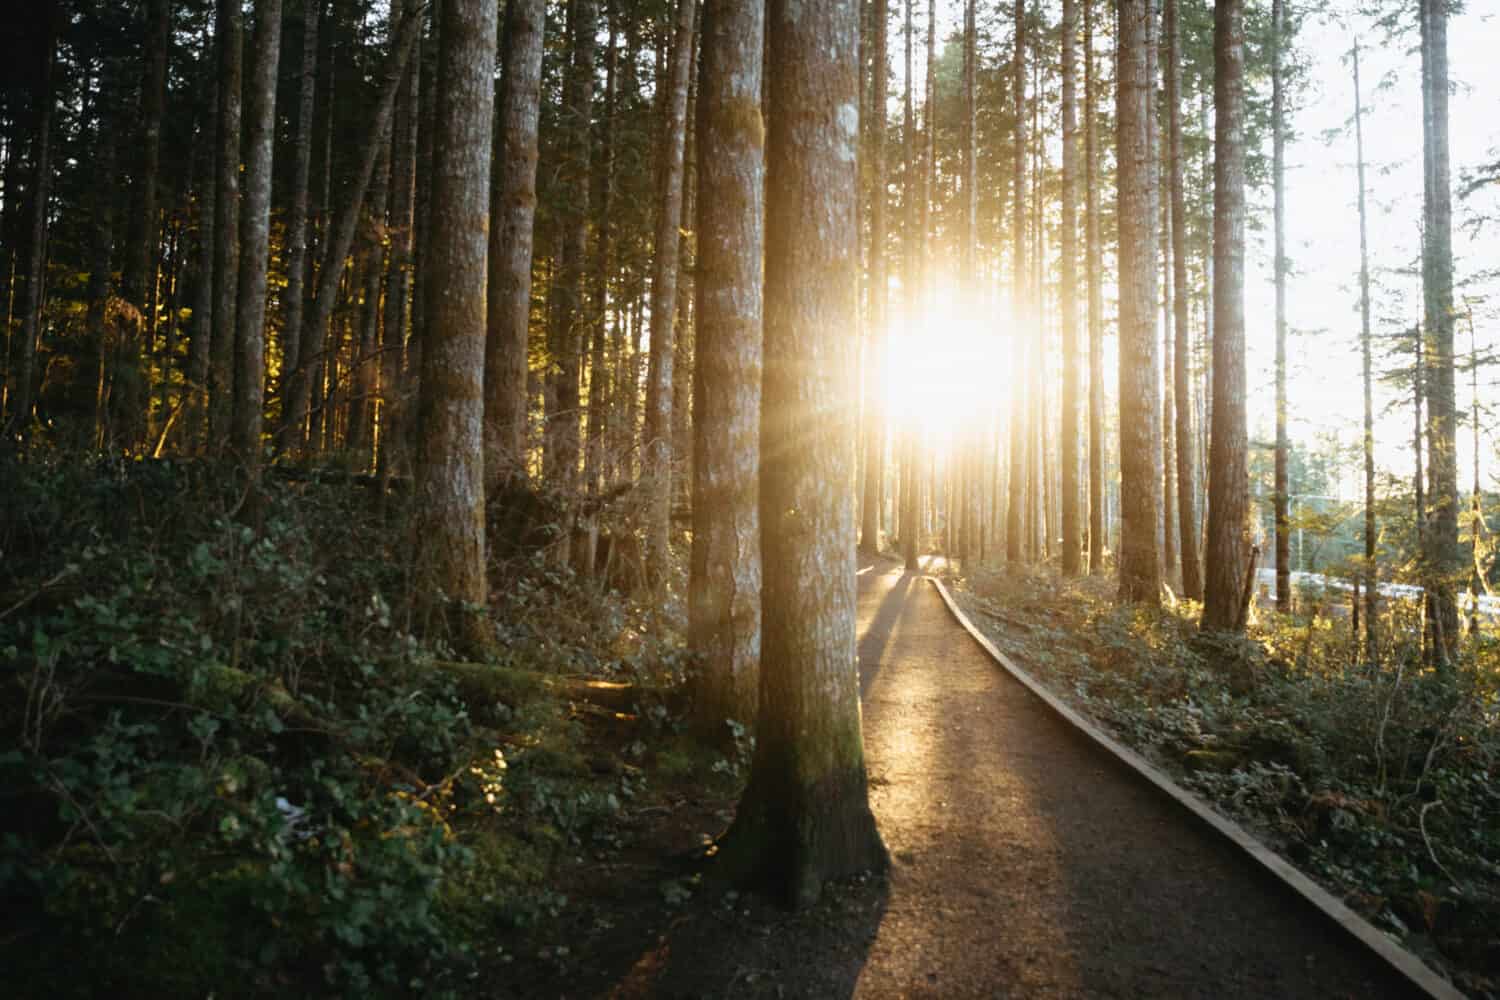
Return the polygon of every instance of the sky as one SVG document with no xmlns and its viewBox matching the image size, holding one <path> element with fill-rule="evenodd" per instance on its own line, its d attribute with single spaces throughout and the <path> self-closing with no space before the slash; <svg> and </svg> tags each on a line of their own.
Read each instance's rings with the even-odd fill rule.
<svg viewBox="0 0 1500 1000">
<path fill-rule="evenodd" d="M 1296 45 L 1307 65 L 1306 89 L 1297 97 L 1291 123 L 1295 136 L 1287 147 L 1287 245 L 1293 271 L 1288 285 L 1290 435 L 1304 443 L 1332 433 L 1345 449 L 1358 449 L 1363 408 L 1360 373 L 1358 291 L 1359 243 L 1353 127 L 1354 89 L 1345 56 L 1358 36 L 1361 50 L 1374 328 L 1377 337 L 1415 319 L 1421 308 L 1420 286 L 1389 273 L 1417 261 L 1422 200 L 1420 65 L 1415 36 L 1393 41 L 1354 11 L 1353 0 L 1333 0 L 1326 15 L 1306 19 Z M 1500 185 L 1465 203 L 1457 198 L 1461 170 L 1500 158 L 1500 0 L 1467 0 L 1467 10 L 1450 20 L 1450 137 L 1455 199 L 1454 243 L 1458 281 L 1479 268 L 1500 268 L 1499 228 L 1471 234 L 1461 225 L 1472 209 L 1500 212 Z M 1246 298 L 1250 426 L 1253 441 L 1274 438 L 1274 288 L 1272 278 L 1271 189 L 1250 190 L 1250 213 L 1259 226 L 1248 229 Z M 1377 465 L 1402 476 L 1411 474 L 1410 407 L 1392 408 L 1396 393 L 1377 383 L 1375 392 Z M 1500 393 L 1480 383 L 1480 398 L 1495 398 L 1497 412 L 1481 418 L 1485 488 L 1500 488 Z M 1475 305 L 1479 347 L 1500 346 L 1500 286 L 1489 291 L 1493 302 Z M 903 85 L 902 35 L 894 17 L 890 33 L 893 113 Z M 960 28 L 961 0 L 937 0 L 939 39 Z M 1459 432 L 1460 489 L 1472 483 L 1471 433 L 1466 423 Z M 915 74 L 923 74 L 925 4 L 918 1 Z M 1354 462 L 1339 492 L 1351 499 L 1362 492 L 1362 474 Z M 1467 411 L 1472 399 L 1466 374 L 1459 374 L 1458 406 Z M 1468 328 L 1462 320 L 1456 329 L 1460 349 L 1468 350 Z M 1113 351 L 1106 351 L 1107 371 L 1114 372 Z M 1051 16 L 1056 17 L 1057 0 L 1046 0 Z M 1377 347 L 1377 377 L 1384 362 Z"/>
</svg>

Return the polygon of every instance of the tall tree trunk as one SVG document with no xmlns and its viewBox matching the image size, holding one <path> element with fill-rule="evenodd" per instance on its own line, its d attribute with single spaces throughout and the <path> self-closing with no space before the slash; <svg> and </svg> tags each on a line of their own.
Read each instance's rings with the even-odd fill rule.
<svg viewBox="0 0 1500 1000">
<path fill-rule="evenodd" d="M 706 0 L 698 104 L 698 135 L 701 147 L 714 153 L 697 158 L 698 306 L 694 390 L 693 532 L 689 590 L 689 644 L 700 660 L 693 684 L 693 711 L 700 729 L 726 741 L 725 720 L 748 723 L 755 715 L 760 647 L 759 469 L 762 360 L 762 223 L 764 212 L 764 137 L 760 106 L 764 26 L 764 7 L 727 0 Z"/>
<path fill-rule="evenodd" d="M 615 14 L 612 8 L 609 14 L 609 37 L 605 60 L 606 82 L 602 110 L 601 139 L 596 155 L 593 201 L 597 218 L 590 301 L 589 334 L 591 339 L 587 437 L 585 462 L 588 492 L 595 496 L 611 478 L 610 431 L 613 415 L 609 412 L 612 371 L 607 367 L 609 289 L 612 254 L 612 231 L 613 169 L 618 60 L 618 30 Z"/>
<path fill-rule="evenodd" d="M 586 318 L 583 300 L 583 275 L 587 238 L 590 152 L 597 0 L 573 0 L 569 10 L 570 60 L 563 85 L 566 114 L 557 184 L 560 197 L 558 220 L 562 238 L 559 271 L 550 287 L 548 343 L 547 397 L 549 405 L 544 446 L 545 473 L 557 488 L 570 492 L 576 481 L 581 448 L 580 375 Z"/>
<path fill-rule="evenodd" d="M 545 22 L 545 0 L 509 0 L 506 13 L 505 48 L 500 89 L 499 126 L 496 130 L 492 211 L 496 214 L 490 229 L 485 392 L 485 468 L 487 481 L 494 486 L 510 475 L 525 475 L 525 451 L 527 352 L 531 299 L 541 72 Z"/>
<path fill-rule="evenodd" d="M 308 210 L 314 111 L 316 93 L 319 13 L 324 0 L 303 0 L 303 47 L 299 75 L 299 103 L 293 151 L 293 181 L 285 240 L 288 248 L 287 282 L 283 295 L 282 362 L 279 385 L 281 411 L 278 429 L 278 451 L 289 448 L 290 402 L 294 377 L 299 367 L 303 315 L 307 290 L 308 266 Z"/>
<path fill-rule="evenodd" d="M 208 451 L 219 455 L 230 438 L 234 383 L 234 364 L 239 284 L 240 239 L 239 218 L 240 209 L 242 66 L 243 15 L 240 0 L 216 0 L 216 40 L 218 56 L 218 113 L 213 325 L 210 352 L 208 404 Z"/>
<path fill-rule="evenodd" d="M 1014 41 L 1012 85 L 1015 111 L 1013 172 L 1015 188 L 1013 226 L 1012 334 L 1013 372 L 1010 413 L 1010 467 L 1006 530 L 1006 559 L 1013 563 L 1022 561 L 1027 547 L 1025 507 L 1027 500 L 1027 415 L 1023 374 L 1026 370 L 1027 284 L 1026 226 L 1027 202 L 1026 188 L 1025 0 L 1016 0 L 1014 11 Z"/>
<path fill-rule="evenodd" d="M 1062 313 L 1062 425 L 1060 437 L 1062 476 L 1062 544 L 1061 563 L 1063 575 L 1076 576 L 1082 571 L 1082 526 L 1080 514 L 1080 456 L 1079 389 L 1081 358 L 1079 339 L 1077 299 L 1077 141 L 1075 117 L 1077 11 L 1075 0 L 1062 0 L 1062 122 L 1061 273 L 1060 306 Z"/>
<path fill-rule="evenodd" d="M 1104 502 L 1104 413 L 1102 253 L 1098 183 L 1098 147 L 1096 117 L 1096 90 L 1097 78 L 1093 34 L 1095 0 L 1083 0 L 1084 11 L 1085 137 L 1086 263 L 1088 310 L 1089 399 L 1088 404 L 1089 573 L 1100 574 L 1104 567 L 1105 529 Z"/>
<path fill-rule="evenodd" d="M 238 462 L 253 483 L 260 463 L 265 367 L 265 320 L 267 304 L 267 283 L 276 88 L 280 48 L 282 0 L 257 0 L 246 141 L 245 192 L 240 235 L 241 268 L 238 277 L 237 325 L 235 339 L 236 354 L 231 441 Z"/>
<path fill-rule="evenodd" d="M 1199 519 L 1190 366 L 1190 341 L 1187 226 L 1184 181 L 1181 78 L 1182 42 L 1178 0 L 1163 0 L 1167 51 L 1165 82 L 1168 123 L 1168 184 L 1171 207 L 1172 293 L 1174 347 L 1172 384 L 1174 394 L 1179 556 L 1184 596 L 1201 602 L 1203 589 L 1199 559 Z"/>
<path fill-rule="evenodd" d="M 1445 667 L 1457 652 L 1459 623 L 1456 594 L 1464 568 L 1458 539 L 1457 434 L 1454 350 L 1452 217 L 1448 107 L 1447 0 L 1422 0 L 1422 59 L 1424 83 L 1424 120 L 1428 125 L 1423 159 L 1427 178 L 1423 232 L 1423 275 L 1427 372 L 1426 380 L 1429 496 L 1430 509 L 1424 554 L 1435 611 L 1436 638 L 1432 662 Z"/>
<path fill-rule="evenodd" d="M 1272 0 L 1272 86 L 1274 273 L 1275 295 L 1275 416 L 1274 496 L 1276 603 L 1279 611 L 1291 611 L 1291 571 L 1288 465 L 1289 444 L 1287 422 L 1287 371 L 1286 277 L 1288 268 L 1285 241 L 1285 104 L 1283 63 L 1286 34 L 1284 0 Z"/>
<path fill-rule="evenodd" d="M 92 397 L 94 422 L 87 446 L 114 452 L 116 441 L 110 413 L 110 339 L 107 318 L 111 284 L 114 237 L 118 132 L 120 128 L 119 113 L 114 96 L 118 87 L 116 61 L 105 56 L 97 94 L 93 99 L 95 124 L 92 150 L 95 172 L 91 193 L 91 215 L 88 278 L 85 293 L 85 333 L 87 345 L 87 381 Z"/>
<path fill-rule="evenodd" d="M 865 325 L 863 433 L 863 496 L 859 551 L 872 555 L 879 552 L 885 439 L 884 408 L 884 359 L 887 336 L 888 278 L 886 264 L 886 115 L 888 67 L 887 43 L 889 14 L 886 0 L 874 0 L 871 6 L 873 45 L 871 100 L 869 110 L 869 137 L 871 152 L 870 239 L 869 273 L 870 277 L 869 314 Z M 964 190 L 968 191 L 973 179 L 972 170 L 966 166 Z"/>
<path fill-rule="evenodd" d="M 849 490 L 855 447 L 856 359 L 851 337 L 857 306 L 858 234 L 855 224 L 858 75 L 856 6 L 772 0 L 766 231 L 765 365 L 761 481 L 762 545 L 764 564 L 762 670 L 756 746 L 750 780 L 720 854 L 730 873 L 743 881 L 768 883 L 797 903 L 812 903 L 827 880 L 889 864 L 870 810 L 862 744 L 855 645 L 854 504 Z"/>
<path fill-rule="evenodd" d="M 410 437 L 402 430 L 410 424 L 412 372 L 406 356 L 411 279 L 418 130 L 417 116 L 421 72 L 418 60 L 412 60 L 406 69 L 394 112 L 389 220 L 390 248 L 386 279 L 385 312 L 381 327 L 381 364 L 376 470 L 384 489 L 395 471 L 406 463 L 405 445 Z"/>
<path fill-rule="evenodd" d="M 670 522 L 672 451 L 672 378 L 678 266 L 680 250 L 679 230 L 683 192 L 683 168 L 686 134 L 686 112 L 695 8 L 695 0 L 678 0 L 668 96 L 663 106 L 660 185 L 652 285 L 648 377 L 645 422 L 643 434 L 644 477 L 649 494 L 646 537 L 647 574 L 653 586 L 665 585 L 670 564 Z"/>
<path fill-rule="evenodd" d="M 903 128 L 903 191 L 902 195 L 904 268 L 902 279 L 908 337 L 914 332 L 921 299 L 919 290 L 925 232 L 918 230 L 917 196 L 918 182 L 916 175 L 913 92 L 913 0 L 905 0 Z M 919 503 L 920 477 L 918 473 L 919 453 L 917 422 L 909 417 L 901 431 L 902 443 L 900 497 L 899 532 L 906 570 L 918 569 Z"/>
<path fill-rule="evenodd" d="M 1117 120 L 1119 227 L 1119 331 L 1121 538 L 1119 556 L 1120 591 L 1124 600 L 1153 603 L 1160 600 L 1161 566 L 1157 538 L 1160 525 L 1158 460 L 1161 438 L 1156 323 L 1155 215 L 1151 193 L 1151 76 L 1149 70 L 1150 0 L 1120 0 L 1119 17 Z"/>
<path fill-rule="evenodd" d="M 190 450 L 197 451 L 206 445 L 207 395 L 213 325 L 215 237 L 217 186 L 216 156 L 218 119 L 217 106 L 218 75 L 212 57 L 202 59 L 206 78 L 198 138 L 199 150 L 195 153 L 197 230 L 195 248 L 195 284 L 193 289 L 183 439 Z M 204 51 L 212 54 L 213 48 L 205 38 Z"/>
<path fill-rule="evenodd" d="M 1249 508 L 1247 455 L 1244 286 L 1245 161 L 1244 136 L 1244 45 L 1243 0 L 1217 0 L 1215 11 L 1214 312 L 1212 421 L 1209 466 L 1211 470 L 1205 567 L 1205 596 L 1202 626 L 1209 630 L 1235 630 L 1240 626 Z"/>
<path fill-rule="evenodd" d="M 497 4 L 494 0 L 445 0 L 443 6 L 432 173 L 432 233 L 427 264 L 430 287 L 419 413 L 422 443 L 416 462 L 418 587 L 421 594 L 444 595 L 463 616 L 458 632 L 466 645 L 484 645 L 480 618 L 470 611 L 486 597 L 483 453 L 483 382 L 486 321 L 487 252 Z"/>
<path fill-rule="evenodd" d="M 1360 275 L 1361 353 L 1363 392 L 1363 446 L 1365 501 L 1364 520 L 1364 563 L 1362 569 L 1364 589 L 1364 637 L 1366 662 L 1375 663 L 1378 655 L 1377 638 L 1378 570 L 1375 557 L 1377 535 L 1375 479 L 1371 308 L 1367 221 L 1366 188 L 1363 129 L 1363 109 L 1359 65 L 1359 46 L 1357 41 L 1352 51 L 1355 98 L 1355 121 L 1360 239 Z"/>
</svg>

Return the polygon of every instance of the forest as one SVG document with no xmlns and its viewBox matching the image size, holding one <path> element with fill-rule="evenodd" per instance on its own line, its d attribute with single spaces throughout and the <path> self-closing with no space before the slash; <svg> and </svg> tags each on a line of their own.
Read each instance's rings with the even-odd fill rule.
<svg viewBox="0 0 1500 1000">
<path fill-rule="evenodd" d="M 1500 13 L 1477 0 L 20 0 L 0 10 L 0 987 L 21 997 L 164 996 L 1500 996 L 1500 442 L 1493 403 L 1500 365 L 1500 129 L 1495 120 Z"/>
</svg>

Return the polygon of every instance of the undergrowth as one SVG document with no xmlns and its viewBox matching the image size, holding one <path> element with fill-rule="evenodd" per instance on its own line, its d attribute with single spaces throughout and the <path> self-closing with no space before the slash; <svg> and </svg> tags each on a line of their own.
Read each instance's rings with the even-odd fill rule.
<svg viewBox="0 0 1500 1000">
<path fill-rule="evenodd" d="M 1425 958 L 1446 968 L 1463 989 L 1488 996 L 1500 983 L 1500 764 L 1500 643 L 1484 636 L 1469 643 L 1457 667 L 1443 674 L 1424 668 L 1412 644 L 1389 640 L 1379 665 L 1359 662 L 1348 620 L 1318 608 L 1296 618 L 1262 610 L 1245 637 L 1205 635 L 1197 629 L 1198 606 L 1186 601 L 1162 610 L 1119 604 L 1111 584 L 1100 579 L 1066 582 L 1049 571 L 981 573 L 966 581 L 960 600 L 997 645 L 1060 694 L 1315 876 L 1356 909 Z M 1387 619 L 1382 634 L 1400 637 L 1403 621 Z"/>
<path fill-rule="evenodd" d="M 83 463 L 0 460 L 0 837 L 0 956 L 11 996 L 467 993 L 480 975 L 495 993 L 496 958 L 569 905 L 551 883 L 557 858 L 587 845 L 620 843 L 619 818 L 650 793 L 655 744 L 675 727 L 670 695 L 685 667 L 675 623 L 605 589 L 582 585 L 543 548 L 511 548 L 492 569 L 492 663 L 460 663 L 441 639 L 418 636 L 407 618 L 406 501 L 345 483 L 279 477 L 268 484 L 258 527 L 246 527 L 232 477 L 202 462 Z M 611 678 L 628 701 L 606 710 L 587 705 L 587 678 Z"/>
</svg>

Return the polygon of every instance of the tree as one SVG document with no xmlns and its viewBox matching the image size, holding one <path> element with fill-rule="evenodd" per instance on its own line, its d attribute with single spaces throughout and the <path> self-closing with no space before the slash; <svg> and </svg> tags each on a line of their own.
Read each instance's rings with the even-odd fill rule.
<svg viewBox="0 0 1500 1000">
<path fill-rule="evenodd" d="M 1062 542 L 1061 567 L 1064 575 L 1075 576 L 1082 571 L 1082 527 L 1079 508 L 1080 484 L 1079 372 L 1081 357 L 1079 341 L 1077 299 L 1077 230 L 1076 207 L 1077 179 L 1077 140 L 1075 122 L 1076 59 L 1075 44 L 1078 26 L 1075 0 L 1062 0 L 1062 144 L 1061 248 L 1062 262 L 1060 302 L 1062 313 L 1062 425 L 1060 437 L 1062 473 Z"/>
<path fill-rule="evenodd" d="M 1273 199 L 1275 311 L 1275 436 L 1274 498 L 1276 602 L 1279 610 L 1286 612 L 1291 609 L 1290 560 L 1290 530 L 1287 462 L 1289 449 L 1287 424 L 1286 281 L 1288 267 L 1285 242 L 1285 88 L 1283 64 L 1286 29 L 1283 0 L 1272 0 L 1272 65 Z"/>
<path fill-rule="evenodd" d="M 1372 391 L 1372 351 L 1371 308 L 1363 124 L 1364 113 L 1359 70 L 1359 46 L 1357 41 L 1351 51 L 1355 94 L 1355 123 L 1360 241 L 1360 269 L 1361 357 L 1363 392 L 1363 445 L 1365 498 L 1364 521 L 1364 563 L 1362 569 L 1364 589 L 1364 639 L 1366 660 L 1373 663 L 1377 655 L 1376 611 L 1378 604 L 1378 579 L 1375 555 L 1376 526 L 1374 443 L 1374 415 Z"/>
<path fill-rule="evenodd" d="M 496 485 L 509 474 L 523 473 L 526 411 L 527 343 L 531 303 L 533 234 L 536 205 L 540 89 L 546 0 L 512 0 L 507 4 L 498 126 L 496 130 L 491 201 L 493 214 L 488 248 L 487 329 L 485 365 L 485 471 L 488 485 Z"/>
<path fill-rule="evenodd" d="M 569 61 L 564 80 L 563 100 L 565 117 L 561 135 L 556 189 L 559 201 L 558 222 L 562 245 L 549 291 L 548 364 L 546 379 L 546 435 L 544 441 L 544 471 L 549 481 L 562 490 L 571 490 L 576 482 L 580 452 L 580 381 L 584 330 L 583 285 L 589 206 L 588 170 L 590 157 L 597 8 L 596 0 L 573 0 L 568 6 Z"/>
<path fill-rule="evenodd" d="M 220 452 L 230 430 L 234 384 L 234 350 L 236 337 L 241 233 L 239 229 L 242 108 L 242 51 L 243 17 L 241 0 L 217 0 L 215 27 L 219 70 L 215 216 L 215 244 L 213 278 L 214 298 L 209 360 L 208 413 L 208 444 L 210 452 Z"/>
<path fill-rule="evenodd" d="M 429 288 L 420 393 L 420 447 L 416 462 L 418 591 L 434 601 L 439 593 L 460 607 L 460 638 L 469 645 L 483 645 L 478 620 L 471 610 L 485 602 L 485 541 L 482 433 L 490 169 L 497 6 L 494 0 L 444 0 L 441 11 L 441 38 L 432 173 L 432 227 L 427 260 Z"/>
<path fill-rule="evenodd" d="M 263 388 L 265 373 L 265 328 L 276 87 L 281 28 L 281 0 L 257 0 L 246 142 L 245 197 L 241 219 L 240 246 L 241 260 L 235 334 L 236 373 L 232 414 L 232 444 L 237 458 L 252 483 L 259 468 L 263 417 Z"/>
<path fill-rule="evenodd" d="M 698 157 L 697 337 L 694 376 L 693 532 L 689 589 L 689 645 L 700 661 L 693 682 L 694 712 L 703 731 L 723 737 L 726 718 L 749 722 L 755 714 L 760 646 L 761 571 L 758 473 L 762 363 L 762 222 L 764 210 L 764 135 L 760 104 L 764 32 L 764 7 L 727 0 L 708 0 L 704 11 L 698 111 L 698 141 L 708 154 Z"/>
<path fill-rule="evenodd" d="M 1151 190 L 1150 98 L 1153 90 L 1149 68 L 1150 0 L 1121 0 L 1119 12 L 1119 42 L 1117 95 L 1119 234 L 1119 330 L 1121 543 L 1119 557 L 1120 591 L 1124 600 L 1152 603 L 1160 601 L 1161 565 L 1157 536 L 1161 521 L 1158 503 L 1160 484 L 1157 462 L 1161 438 L 1156 321 L 1155 215 Z"/>
<path fill-rule="evenodd" d="M 1208 522 L 1205 556 L 1205 594 L 1202 627 L 1209 630 L 1236 630 L 1243 625 L 1240 615 L 1243 594 L 1248 510 L 1244 289 L 1245 161 L 1244 134 L 1244 80 L 1245 74 L 1243 0 L 1216 0 L 1214 46 L 1215 55 L 1214 274 L 1213 385 Z"/>
<path fill-rule="evenodd" d="M 855 646 L 854 503 L 850 492 L 857 420 L 856 360 L 849 332 L 857 314 L 858 235 L 855 220 L 858 113 L 857 6 L 774 0 L 770 3 L 765 292 L 765 366 L 761 456 L 761 539 L 764 564 L 762 666 L 755 752 L 749 782 L 719 853 L 728 874 L 740 882 L 768 884 L 799 904 L 817 899 L 826 880 L 889 863 L 869 808 L 862 742 Z"/>
<path fill-rule="evenodd" d="M 285 451 L 291 443 L 287 434 L 292 426 L 289 411 L 301 354 L 301 339 L 308 273 L 308 209 L 314 112 L 317 83 L 317 55 L 320 0 L 303 0 L 303 48 L 299 76 L 299 98 L 296 131 L 293 146 L 293 185 L 285 238 L 287 247 L 287 283 L 283 297 L 283 356 L 279 386 L 282 410 L 277 443 L 278 451 Z"/>
<path fill-rule="evenodd" d="M 1174 344 L 1172 390 L 1175 397 L 1175 448 L 1179 528 L 1179 552 L 1184 596 L 1201 601 L 1203 590 L 1198 552 L 1199 524 L 1198 499 L 1189 368 L 1189 291 L 1187 271 L 1187 213 L 1184 179 L 1181 78 L 1182 74 L 1182 47 L 1178 0 L 1164 0 L 1164 26 L 1167 48 L 1165 82 L 1168 129 L 1168 187 L 1171 206 L 1172 290 Z"/>
<path fill-rule="evenodd" d="M 1446 666 L 1457 652 L 1459 625 L 1456 591 L 1464 569 L 1458 534 L 1457 455 L 1452 226 L 1448 107 L 1447 0 L 1420 0 L 1423 86 L 1425 192 L 1423 218 L 1423 277 L 1427 415 L 1429 506 L 1423 552 L 1428 586 L 1434 605 L 1433 663 Z"/>
<path fill-rule="evenodd" d="M 869 109 L 869 122 L 872 175 L 870 205 L 870 297 L 865 340 L 863 429 L 864 433 L 863 494 L 859 547 L 865 554 L 878 553 L 883 499 L 885 428 L 882 400 L 887 319 L 888 285 L 886 262 L 886 117 L 888 65 L 887 37 L 889 16 L 887 0 L 875 0 L 871 6 L 874 46 L 871 74 L 872 91 Z"/>
<path fill-rule="evenodd" d="M 910 325 L 920 303 L 919 287 L 925 232 L 918 230 L 916 201 L 918 186 L 916 174 L 913 96 L 913 1 L 905 0 L 904 51 L 902 228 L 904 261 L 902 281 L 907 321 Z M 920 489 L 918 436 L 914 426 L 903 427 L 901 467 L 899 529 L 905 568 L 912 571 L 918 568 L 918 544 L 920 509 Z"/>
<path fill-rule="evenodd" d="M 1027 491 L 1027 448 L 1024 379 L 1018 374 L 1026 370 L 1025 333 L 1027 322 L 1026 289 L 1028 281 L 1026 237 L 1026 119 L 1024 54 L 1026 41 L 1024 0 L 1016 0 L 1014 20 L 1015 30 L 1012 75 L 1015 113 L 1014 130 L 1014 191 L 1012 307 L 1013 370 L 1017 375 L 1011 388 L 1008 504 L 1006 526 L 1006 557 L 1008 562 L 1019 562 L 1024 558 Z"/>
<path fill-rule="evenodd" d="M 1093 40 L 1094 0 L 1084 0 L 1085 164 L 1086 265 L 1088 308 L 1089 401 L 1088 405 L 1089 573 L 1102 573 L 1104 564 L 1104 415 L 1102 249 L 1098 192 L 1098 147 L 1095 108 L 1097 76 Z"/>
<path fill-rule="evenodd" d="M 696 0 L 679 0 L 671 62 L 670 90 L 663 106 L 660 183 L 652 286 L 648 376 L 643 448 L 645 466 L 643 473 L 649 493 L 646 536 L 647 574 L 654 586 L 664 584 L 670 560 L 669 538 L 671 495 L 674 326 L 680 246 L 679 229 L 682 209 L 687 105 Z"/>
</svg>

